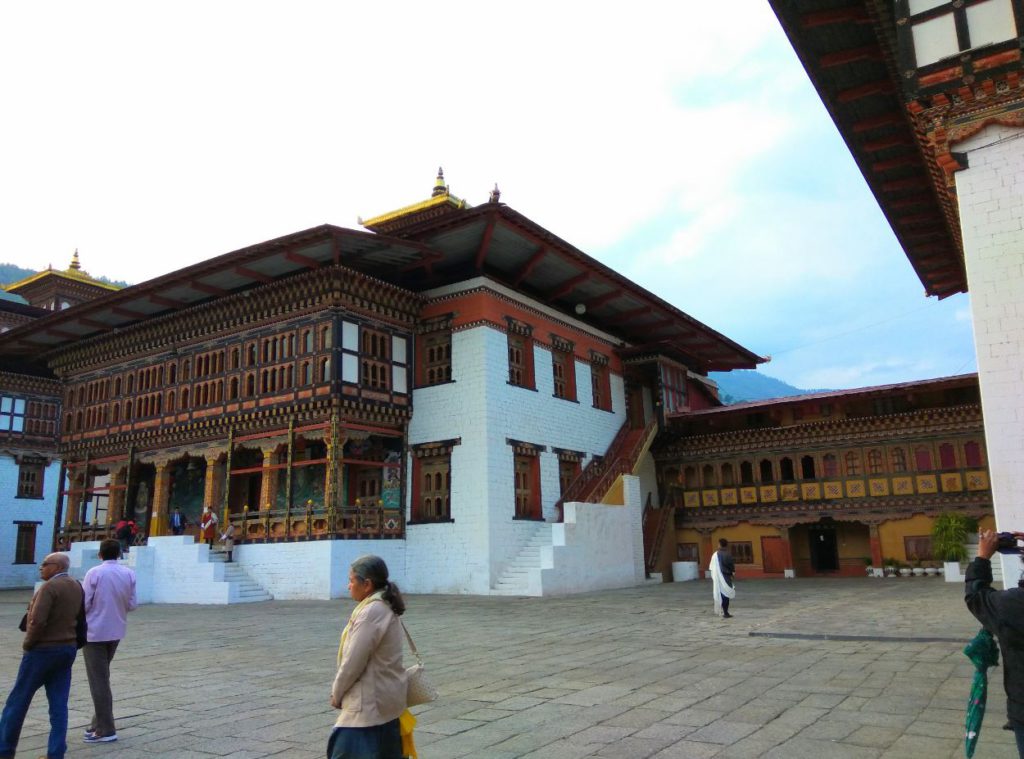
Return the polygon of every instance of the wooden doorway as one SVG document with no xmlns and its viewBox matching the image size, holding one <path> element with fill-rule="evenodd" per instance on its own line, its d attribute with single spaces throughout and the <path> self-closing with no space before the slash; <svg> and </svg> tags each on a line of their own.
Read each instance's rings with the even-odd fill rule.
<svg viewBox="0 0 1024 759">
<path fill-rule="evenodd" d="M 835 526 L 812 525 L 808 528 L 811 568 L 816 572 L 837 572 L 839 568 L 838 548 Z"/>
<path fill-rule="evenodd" d="M 788 565 L 789 560 L 784 542 L 780 536 L 761 536 L 761 543 L 763 562 L 763 573 L 772 573 L 783 574 Z"/>
</svg>

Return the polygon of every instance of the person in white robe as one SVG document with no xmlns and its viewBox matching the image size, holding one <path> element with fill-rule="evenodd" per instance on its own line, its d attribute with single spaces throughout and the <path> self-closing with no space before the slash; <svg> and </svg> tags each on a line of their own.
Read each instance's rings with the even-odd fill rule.
<svg viewBox="0 0 1024 759">
<path fill-rule="evenodd" d="M 734 561 L 728 550 L 728 541 L 722 537 L 719 541 L 719 549 L 712 554 L 709 566 L 709 571 L 713 585 L 714 606 L 716 614 L 725 618 L 733 617 L 729 612 L 729 601 L 735 597 L 734 573 L 735 569 Z"/>
</svg>

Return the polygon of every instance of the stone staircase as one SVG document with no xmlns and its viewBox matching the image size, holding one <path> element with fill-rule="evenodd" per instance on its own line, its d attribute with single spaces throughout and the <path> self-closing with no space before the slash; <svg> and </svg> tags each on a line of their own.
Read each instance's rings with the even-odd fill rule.
<svg viewBox="0 0 1024 759">
<path fill-rule="evenodd" d="M 273 596 L 248 575 L 242 567 L 236 562 L 227 562 L 225 552 L 213 551 L 209 555 L 209 562 L 214 563 L 221 563 L 224 567 L 224 574 L 223 581 L 233 586 L 230 596 L 233 603 L 255 602 L 272 600 Z"/>
<path fill-rule="evenodd" d="M 539 585 L 539 574 L 541 567 L 541 548 L 552 547 L 552 524 L 539 524 L 536 530 L 522 547 L 514 559 L 508 563 L 492 588 L 493 595 L 522 596 L 539 594 L 539 587 L 531 589 L 530 572 L 537 572 L 537 581 L 534 585 Z"/>
</svg>

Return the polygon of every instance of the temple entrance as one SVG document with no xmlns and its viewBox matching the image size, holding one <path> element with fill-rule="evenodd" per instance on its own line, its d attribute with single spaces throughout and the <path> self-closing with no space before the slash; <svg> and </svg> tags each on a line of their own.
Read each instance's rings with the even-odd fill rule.
<svg viewBox="0 0 1024 759">
<path fill-rule="evenodd" d="M 811 526 L 808 530 L 811 568 L 817 573 L 826 572 L 836 572 L 839 568 L 839 561 L 836 531 L 834 525 L 824 525 L 820 524 Z"/>
<path fill-rule="evenodd" d="M 232 456 L 231 478 L 229 498 L 229 510 L 231 514 L 241 514 L 246 506 L 252 511 L 257 512 L 263 507 L 260 500 L 263 472 L 263 455 L 260 449 L 239 448 L 235 449 Z"/>
<path fill-rule="evenodd" d="M 133 474 L 123 517 L 135 521 L 139 534 L 148 536 L 150 531 L 150 518 L 152 510 L 155 478 L 156 471 L 154 464 L 138 464 Z"/>
</svg>

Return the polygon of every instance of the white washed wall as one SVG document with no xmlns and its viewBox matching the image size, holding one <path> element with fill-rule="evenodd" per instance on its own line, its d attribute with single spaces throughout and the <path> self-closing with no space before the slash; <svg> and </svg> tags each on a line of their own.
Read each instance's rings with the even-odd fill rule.
<svg viewBox="0 0 1024 759">
<path fill-rule="evenodd" d="M 1021 128 L 991 125 L 955 146 L 955 151 L 967 154 L 968 168 L 955 174 L 972 314 L 996 522 L 999 530 L 1024 530 L 1024 136 Z M 1015 559 L 1002 562 L 1008 588 L 1015 584 L 1021 564 Z"/>
<path fill-rule="evenodd" d="M 43 499 L 23 499 L 17 498 L 19 468 L 13 457 L 5 454 L 0 456 L 0 588 L 32 587 L 38 579 L 38 565 L 52 547 L 54 518 L 60 466 L 59 462 L 54 461 L 43 470 Z M 14 564 L 18 527 L 16 521 L 37 522 L 34 563 L 29 564 Z"/>
</svg>

